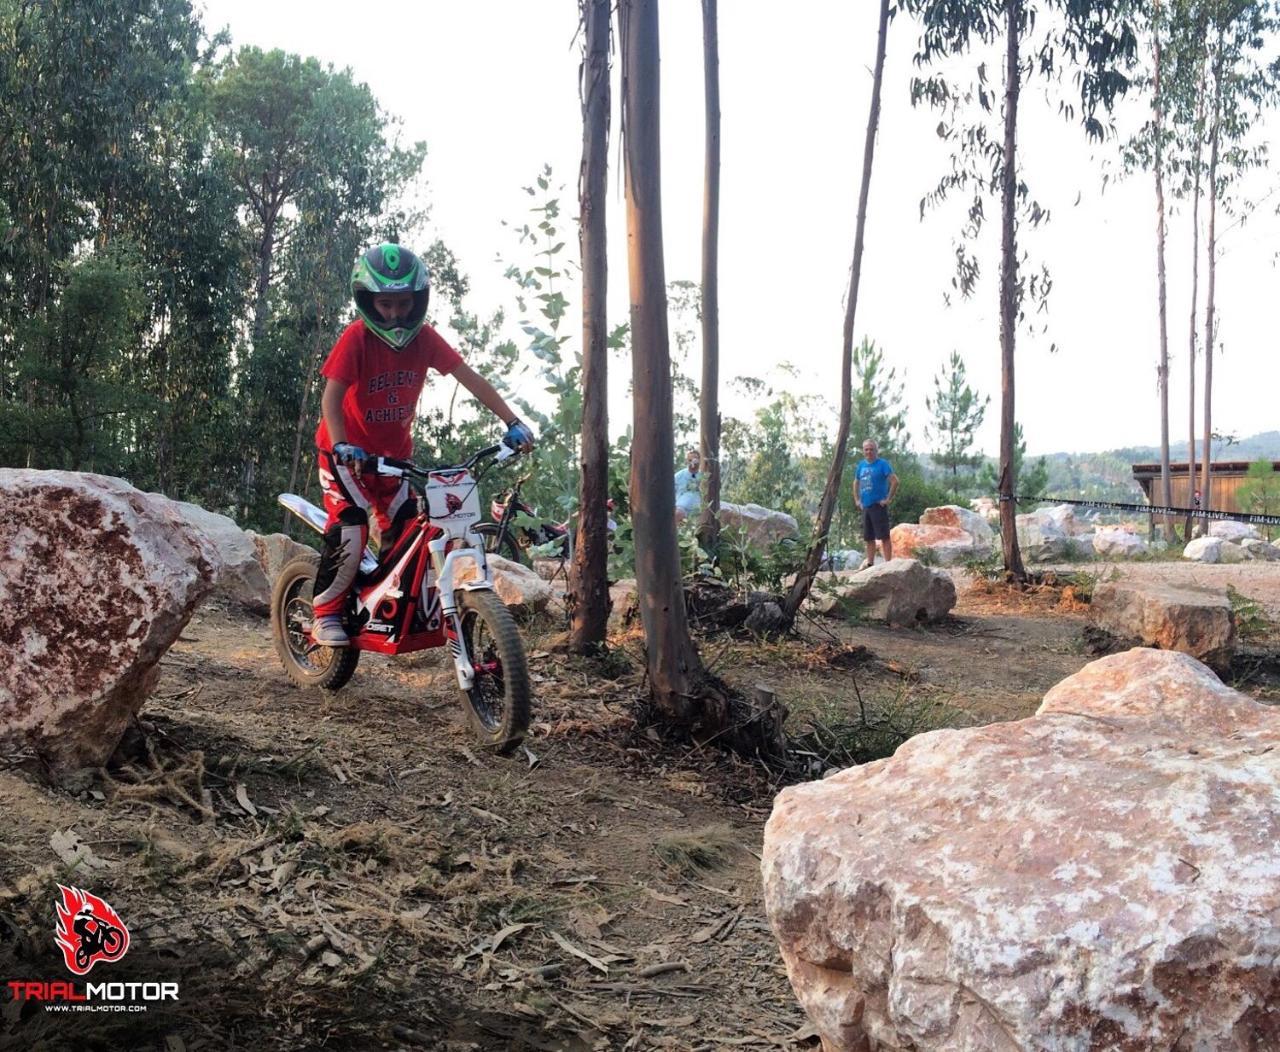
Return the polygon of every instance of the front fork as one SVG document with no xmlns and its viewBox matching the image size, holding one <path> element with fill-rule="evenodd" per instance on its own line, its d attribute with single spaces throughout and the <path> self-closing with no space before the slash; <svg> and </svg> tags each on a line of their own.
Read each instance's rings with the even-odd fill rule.
<svg viewBox="0 0 1280 1052">
<path fill-rule="evenodd" d="M 468 693 L 474 685 L 475 673 L 462 629 L 461 615 L 456 602 L 452 571 L 455 557 L 462 556 L 476 560 L 487 581 L 488 571 L 482 556 L 477 558 L 473 549 L 446 554 L 445 551 L 449 538 L 442 535 L 428 542 L 428 547 L 436 575 L 442 615 L 460 689 Z"/>
</svg>

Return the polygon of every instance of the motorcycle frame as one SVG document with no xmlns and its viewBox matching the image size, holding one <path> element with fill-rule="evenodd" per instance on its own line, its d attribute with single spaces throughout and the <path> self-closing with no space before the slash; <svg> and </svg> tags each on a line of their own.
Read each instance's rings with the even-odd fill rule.
<svg viewBox="0 0 1280 1052">
<path fill-rule="evenodd" d="M 467 523 L 436 524 L 424 508 L 407 526 L 391 550 L 369 567 L 372 552 L 366 551 L 352 593 L 354 606 L 349 645 L 356 649 L 392 655 L 449 646 L 459 687 L 466 692 L 473 687 L 475 673 L 465 643 L 455 592 L 493 590 L 492 579 L 482 544 L 477 543 Z M 283 494 L 279 499 L 282 506 L 322 533 L 326 519 L 314 505 L 292 494 Z M 372 469 L 382 476 L 404 477 L 410 472 L 376 457 Z M 455 569 L 467 559 L 476 565 L 477 577 L 455 586 Z M 434 570 L 434 581 L 428 579 L 428 570 Z M 473 486 L 479 483 L 468 469 Z M 420 618 L 421 629 L 415 627 L 415 618 Z M 438 605 L 439 623 L 433 618 Z"/>
</svg>

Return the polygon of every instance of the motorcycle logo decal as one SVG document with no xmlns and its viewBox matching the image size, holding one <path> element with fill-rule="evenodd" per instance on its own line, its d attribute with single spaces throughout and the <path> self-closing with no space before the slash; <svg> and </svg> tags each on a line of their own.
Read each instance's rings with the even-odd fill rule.
<svg viewBox="0 0 1280 1052">
<path fill-rule="evenodd" d="M 447 511 L 449 515 L 453 515 L 462 509 L 463 505 L 463 500 L 454 493 L 449 492 L 445 494 Z"/>
<path fill-rule="evenodd" d="M 62 902 L 55 902 L 57 926 L 55 942 L 62 951 L 66 967 L 75 975 L 86 975 L 98 961 L 109 962 L 118 960 L 124 956 L 130 945 L 129 932 L 119 915 L 105 900 L 84 890 L 59 884 Z"/>
<path fill-rule="evenodd" d="M 447 486 L 462 484 L 469 479 L 469 472 L 465 471 L 457 472 L 430 472 L 430 480 Z"/>
</svg>

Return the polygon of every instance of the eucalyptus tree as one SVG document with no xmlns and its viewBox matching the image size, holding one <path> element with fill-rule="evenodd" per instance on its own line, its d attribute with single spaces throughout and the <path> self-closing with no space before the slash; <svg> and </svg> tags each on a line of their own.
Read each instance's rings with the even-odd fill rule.
<svg viewBox="0 0 1280 1052">
<path fill-rule="evenodd" d="M 1208 131 L 1209 163 L 1206 175 L 1209 197 L 1209 216 L 1207 238 L 1207 281 L 1205 315 L 1205 376 L 1200 489 L 1204 506 L 1211 507 L 1212 487 L 1211 460 L 1213 355 L 1219 341 L 1216 325 L 1217 235 L 1216 225 L 1219 203 L 1248 213 L 1249 203 L 1228 196 L 1232 185 L 1246 169 L 1266 162 L 1265 145 L 1254 145 L 1250 138 L 1265 108 L 1275 105 L 1280 77 L 1280 60 L 1270 53 L 1280 22 L 1280 12 L 1273 0 L 1204 0 L 1208 7 L 1209 57 L 1212 85 L 1211 116 Z"/>
<path fill-rule="evenodd" d="M 674 515 L 672 401 L 661 205 L 659 53 L 657 0 L 620 0 L 623 157 L 628 231 L 634 435 L 632 444 L 630 500 L 633 519 L 637 597 L 645 638 L 649 687 L 656 709 L 672 721 L 711 735 L 725 728 L 727 707 L 712 711 L 704 692 L 707 678 L 690 636 L 682 585 Z"/>
<path fill-rule="evenodd" d="M 580 90 L 583 118 L 583 153 L 579 189 L 583 313 L 581 467 L 578 496 L 579 522 L 570 580 L 573 599 L 570 632 L 571 650 L 583 654 L 599 648 L 605 641 L 609 609 L 607 504 L 609 475 L 608 469 L 607 370 L 608 364 L 606 210 L 610 100 L 610 0 L 580 0 L 580 15 L 584 28 L 584 53 L 580 71 Z"/>
<path fill-rule="evenodd" d="M 1015 352 L 1017 327 L 1025 320 L 1027 301 L 1044 304 L 1051 284 L 1046 270 L 1022 277 L 1017 239 L 1020 223 L 1038 224 L 1049 216 L 1019 176 L 1017 130 L 1022 82 L 1038 73 L 1052 85 L 1072 66 L 1080 91 L 1079 104 L 1063 102 L 1060 110 L 1071 119 L 1079 119 L 1089 137 L 1102 138 L 1107 130 L 1096 114 L 1100 106 L 1108 109 L 1129 84 L 1125 71 L 1137 45 L 1126 0 L 1099 0 L 1084 4 L 1069 0 L 902 0 L 901 6 L 919 17 L 922 33 L 915 61 L 927 74 L 912 81 L 913 102 L 925 101 L 945 114 L 938 133 L 956 144 L 951 167 L 921 206 L 938 205 L 955 193 L 971 195 L 953 285 L 965 296 L 971 295 L 980 275 L 980 263 L 964 243 L 977 237 L 983 226 L 985 198 L 999 196 L 1001 221 L 999 302 L 1002 387 L 999 490 L 1003 555 L 1006 572 L 1019 582 L 1026 578 L 1016 536 L 1014 496 Z M 997 97 L 988 81 L 986 60 L 978 62 L 972 80 L 955 81 L 944 66 L 980 47 L 993 47 L 1004 42 L 1003 132 L 1000 140 L 990 133 L 983 115 L 991 112 Z"/>
<path fill-rule="evenodd" d="M 699 542 L 705 551 L 714 552 L 718 548 L 720 494 L 721 488 L 719 454 L 720 438 L 720 418 L 718 405 L 719 367 L 718 266 L 720 163 L 719 49 L 717 0 L 702 0 L 704 47 L 705 153 L 701 302 L 703 349 L 700 400 L 700 461 L 705 491 L 698 528 Z"/>
<path fill-rule="evenodd" d="M 854 332 L 865 237 L 866 218 L 879 117 L 890 11 L 890 0 L 880 0 L 877 45 L 864 149 L 849 287 L 846 298 L 842 345 L 840 418 L 831 463 L 816 519 L 811 544 L 804 563 L 786 597 L 783 610 L 786 621 L 793 622 L 811 587 L 825 550 L 833 516 L 838 505 L 849 440 L 853 396 L 852 379 L 854 368 Z"/>
</svg>

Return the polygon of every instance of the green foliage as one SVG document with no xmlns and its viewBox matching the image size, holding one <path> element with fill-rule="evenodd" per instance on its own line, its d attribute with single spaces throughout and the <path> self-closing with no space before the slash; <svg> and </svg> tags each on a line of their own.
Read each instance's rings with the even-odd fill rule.
<svg viewBox="0 0 1280 1052">
<path fill-rule="evenodd" d="M 1023 512 L 1034 510 L 1041 498 L 1048 492 L 1049 469 L 1046 457 L 1041 457 L 1024 470 L 1025 464 L 1026 444 L 1021 425 L 1016 422 L 1014 426 L 1013 483 L 1014 494 L 1022 498 L 1018 503 L 1018 511 Z M 979 473 L 979 485 L 984 492 L 995 493 L 998 489 L 999 461 L 985 463 Z"/>
<path fill-rule="evenodd" d="M 1251 464 L 1246 473 L 1246 478 L 1237 492 L 1237 501 L 1241 509 L 1255 514 L 1272 515 L 1280 514 L 1280 476 L 1274 469 L 1272 462 L 1267 459 L 1259 459 Z M 1264 528 L 1267 539 L 1271 541 L 1276 528 L 1268 526 Z"/>
<path fill-rule="evenodd" d="M 877 442 L 882 456 L 889 458 L 908 449 L 910 442 L 905 420 L 904 383 L 900 380 L 894 367 L 887 367 L 883 352 L 871 339 L 865 339 L 852 350 L 853 387 L 850 423 L 850 445 L 855 457 L 863 442 L 869 438 Z"/>
<path fill-rule="evenodd" d="M 970 473 L 982 460 L 981 455 L 972 453 L 977 429 L 981 426 L 990 398 L 982 398 L 967 385 L 964 363 L 958 352 L 953 351 L 947 367 L 934 379 L 934 394 L 926 399 L 926 407 L 933 416 L 933 423 L 926 431 L 926 437 L 933 443 L 933 458 L 943 466 L 949 475 L 952 501 L 958 500 L 961 492 L 960 469 Z"/>
<path fill-rule="evenodd" d="M 799 538 L 783 538 L 762 549 L 750 543 L 740 527 L 733 524 L 721 530 L 715 572 L 737 588 L 745 590 L 763 590 L 777 593 L 783 590 L 785 579 L 799 571 L 807 551 L 804 544 Z"/>
<path fill-rule="evenodd" d="M 1232 586 L 1228 585 L 1227 592 L 1233 613 L 1237 632 L 1244 640 L 1259 640 L 1268 637 L 1273 627 L 1266 614 L 1264 606 L 1258 601 L 1243 595 Z"/>
</svg>

